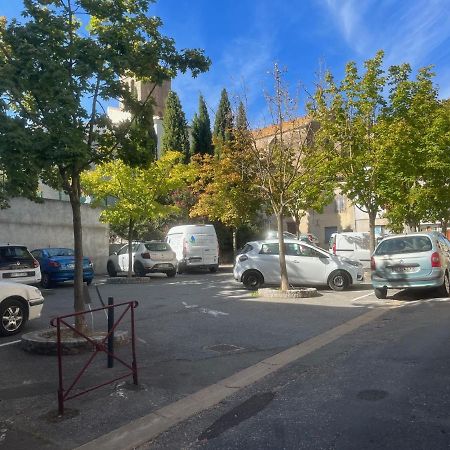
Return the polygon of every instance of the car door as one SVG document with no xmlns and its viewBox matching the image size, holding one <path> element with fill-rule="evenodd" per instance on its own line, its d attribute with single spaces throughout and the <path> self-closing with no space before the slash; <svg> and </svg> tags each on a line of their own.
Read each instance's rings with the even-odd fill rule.
<svg viewBox="0 0 450 450">
<path fill-rule="evenodd" d="M 308 244 L 301 243 L 297 244 L 288 244 L 287 253 L 287 259 L 290 270 L 288 270 L 288 275 L 292 272 L 292 282 L 296 284 L 315 285 L 326 284 L 326 277 L 327 257 L 323 254 Z"/>
<path fill-rule="evenodd" d="M 128 264 L 129 260 L 128 253 L 128 244 L 127 244 L 120 249 L 117 255 L 117 261 L 120 271 L 128 271 Z"/>
<path fill-rule="evenodd" d="M 255 261 L 256 263 L 254 267 L 262 273 L 265 281 L 268 284 L 275 284 L 279 283 L 281 278 L 280 275 L 279 254 L 279 250 L 278 243 L 263 243 Z"/>
</svg>

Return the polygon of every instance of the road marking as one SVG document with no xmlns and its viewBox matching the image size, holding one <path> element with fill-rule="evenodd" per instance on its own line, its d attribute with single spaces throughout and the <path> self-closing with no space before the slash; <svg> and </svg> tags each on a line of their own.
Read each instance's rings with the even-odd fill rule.
<svg viewBox="0 0 450 450">
<path fill-rule="evenodd" d="M 22 342 L 20 341 L 22 340 L 15 340 L 17 341 L 12 341 L 7 343 L 1 344 L 0 343 L 0 347 L 2 347 L 12 345 L 18 343 Z"/>
<path fill-rule="evenodd" d="M 359 297 L 355 298 L 350 301 L 353 301 L 351 302 L 356 301 L 369 296 L 374 294 L 371 291 L 370 293 L 363 295 Z"/>
<path fill-rule="evenodd" d="M 238 391 L 260 380 L 269 374 L 277 371 L 289 364 L 333 342 L 343 336 L 378 318 L 392 308 L 386 307 L 380 307 L 369 311 L 321 334 L 291 347 L 256 364 L 240 371 L 231 376 L 155 411 L 149 414 L 80 446 L 77 450 L 123 450 L 135 448 L 150 441 L 177 424 L 200 412 L 212 407 Z"/>
</svg>

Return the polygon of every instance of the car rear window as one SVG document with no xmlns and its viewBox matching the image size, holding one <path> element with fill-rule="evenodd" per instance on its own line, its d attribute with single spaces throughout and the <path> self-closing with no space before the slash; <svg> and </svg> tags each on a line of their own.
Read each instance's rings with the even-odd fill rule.
<svg viewBox="0 0 450 450">
<path fill-rule="evenodd" d="M 381 241 L 375 252 L 375 255 L 386 255 L 403 253 L 426 252 L 432 250 L 432 243 L 430 239 L 426 236 L 405 236 L 401 237 L 388 239 Z"/>
<path fill-rule="evenodd" d="M 74 250 L 65 248 L 49 248 L 51 249 L 47 249 L 46 251 L 49 257 L 60 256 L 74 256 Z"/>
<path fill-rule="evenodd" d="M 164 242 L 151 242 L 149 243 L 145 243 L 145 246 L 147 250 L 152 251 L 166 251 L 171 250 L 170 245 Z"/>
<path fill-rule="evenodd" d="M 33 257 L 27 249 L 26 247 L 18 246 L 5 246 L 0 248 L 0 262 L 6 262 L 26 260 L 33 260 Z"/>
<path fill-rule="evenodd" d="M 240 252 L 241 254 L 245 254 L 251 251 L 252 249 L 253 251 L 253 246 L 249 244 L 245 244 L 245 245 Z"/>
</svg>

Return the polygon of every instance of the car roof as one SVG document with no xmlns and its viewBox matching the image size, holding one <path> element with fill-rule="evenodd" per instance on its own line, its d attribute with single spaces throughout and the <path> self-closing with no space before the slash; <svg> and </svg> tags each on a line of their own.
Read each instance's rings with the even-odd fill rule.
<svg viewBox="0 0 450 450">
<path fill-rule="evenodd" d="M 8 246 L 15 247 L 28 247 L 24 244 L 7 243 L 0 243 L 0 247 Z"/>
</svg>

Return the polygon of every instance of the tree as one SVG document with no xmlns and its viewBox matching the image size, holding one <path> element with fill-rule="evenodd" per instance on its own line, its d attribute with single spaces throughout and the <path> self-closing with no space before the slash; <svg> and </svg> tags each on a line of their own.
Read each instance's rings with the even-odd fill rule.
<svg viewBox="0 0 450 450">
<path fill-rule="evenodd" d="M 128 248 L 129 258 L 128 277 L 132 276 L 133 265 L 132 250 L 133 234 L 137 227 L 168 216 L 178 211 L 174 204 L 168 204 L 166 200 L 173 190 L 181 188 L 190 179 L 192 172 L 182 163 L 183 157 L 182 153 L 168 151 L 157 161 L 146 168 L 131 167 L 118 160 L 112 161 L 98 165 L 94 170 L 84 172 L 82 176 L 83 191 L 93 197 L 93 206 L 105 206 L 99 218 L 104 222 L 111 224 L 115 227 L 127 229 Z"/>
<path fill-rule="evenodd" d="M 239 103 L 235 121 L 235 128 L 242 131 L 248 130 L 248 121 L 244 104 L 241 100 Z"/>
<path fill-rule="evenodd" d="M 147 13 L 152 0 L 133 0 L 112 2 L 108 0 L 26 0 L 23 21 L 0 22 L 0 120 L 1 134 L 14 133 L 10 149 L 1 148 L 1 167 L 8 170 L 7 176 L 9 184 L 24 186 L 22 175 L 8 169 L 15 166 L 15 160 L 31 169 L 24 172 L 34 176 L 30 189 L 35 187 L 38 176 L 53 187 L 63 189 L 69 195 L 73 216 L 75 262 L 74 307 L 76 312 L 83 311 L 82 234 L 80 200 L 81 194 L 80 174 L 93 164 L 98 164 L 120 156 L 127 156 L 138 151 L 139 144 L 133 141 L 131 129 L 138 116 L 146 111 L 145 106 L 151 102 L 151 94 L 140 104 L 122 77 L 130 76 L 157 84 L 175 76 L 177 72 L 190 70 L 194 76 L 208 69 L 209 61 L 200 50 L 190 49 L 177 51 L 173 40 L 160 34 L 161 20 Z M 112 98 L 121 100 L 132 116 L 128 124 L 116 127 L 107 118 L 99 106 L 101 102 Z M 26 136 L 28 156 L 24 157 L 19 145 L 21 135 Z M 152 159 L 144 152 L 139 163 L 148 164 Z M 91 17 L 88 29 L 83 26 L 80 17 Z M 75 327 L 82 329 L 85 325 L 78 315 Z"/>
<path fill-rule="evenodd" d="M 276 64 L 273 73 L 274 79 L 274 94 L 266 97 L 273 124 L 269 127 L 254 132 L 235 130 L 237 146 L 241 154 L 249 153 L 251 157 L 247 166 L 248 173 L 255 177 L 263 198 L 270 206 L 277 219 L 281 281 L 280 286 L 282 290 L 289 290 L 289 284 L 286 265 L 283 231 L 283 218 L 288 208 L 292 206 L 296 198 L 296 186 L 302 185 L 302 181 L 314 184 L 321 184 L 321 178 L 314 175 L 316 168 L 327 163 L 327 155 L 321 146 L 311 145 L 313 124 L 309 118 L 297 118 L 297 100 L 290 97 L 288 89 L 284 84 L 281 71 Z"/>
<path fill-rule="evenodd" d="M 194 116 L 192 126 L 192 138 L 191 151 L 190 149 L 191 156 L 197 154 L 214 154 L 214 149 L 212 141 L 211 127 L 210 120 L 206 104 L 202 95 L 199 96 L 199 111 Z"/>
<path fill-rule="evenodd" d="M 371 251 L 375 245 L 375 224 L 376 216 L 385 203 L 385 196 L 381 188 L 385 175 L 384 168 L 385 148 L 384 135 L 378 127 L 378 120 L 386 105 L 384 94 L 386 79 L 382 68 L 383 60 L 383 52 L 379 51 L 374 58 L 364 62 L 365 73 L 360 76 L 355 63 L 350 61 L 346 66 L 345 76 L 340 85 L 336 84 L 331 73 L 326 73 L 323 84 L 319 84 L 314 95 L 313 102 L 309 104 L 309 114 L 321 125 L 315 135 L 315 142 L 329 153 L 335 155 L 338 159 L 336 176 L 342 178 L 341 189 L 354 203 L 369 216 L 370 241 Z"/>
<path fill-rule="evenodd" d="M 249 158 L 248 154 L 242 155 L 231 143 L 223 146 L 220 160 L 210 155 L 199 156 L 194 159 L 198 180 L 193 186 L 194 192 L 197 196 L 197 201 L 190 211 L 190 217 L 206 217 L 212 221 L 221 221 L 224 225 L 232 228 L 233 238 L 233 253 L 237 254 L 237 230 L 244 225 L 249 225 L 254 221 L 262 202 L 259 193 L 259 188 L 249 172 L 245 168 L 246 164 L 243 158 Z"/>
<path fill-rule="evenodd" d="M 233 116 L 231 107 L 226 89 L 222 89 L 219 105 L 215 117 L 213 138 L 216 156 L 220 157 L 222 147 L 228 143 L 231 142 L 233 133 Z"/>
<path fill-rule="evenodd" d="M 391 182 L 386 184 L 384 188 L 387 193 L 386 214 L 394 230 L 402 230 L 405 222 L 411 229 L 418 230 L 421 221 L 440 221 L 445 234 L 450 215 L 450 203 L 449 198 L 450 188 L 450 156 L 448 151 L 450 143 L 450 109 L 447 101 L 438 101 L 438 89 L 433 83 L 434 75 L 429 66 L 419 70 L 414 80 L 410 80 L 411 69 L 409 65 L 405 64 L 401 66 L 393 66 L 390 70 L 391 87 L 389 108 L 383 123 L 388 145 L 387 150 L 389 157 L 386 161 L 385 168 Z"/>
<path fill-rule="evenodd" d="M 188 133 L 186 119 L 178 96 L 174 91 L 170 91 L 167 98 L 165 108 L 163 123 L 162 152 L 164 153 L 171 150 L 183 153 L 185 163 L 189 162 L 189 150 L 190 150 Z"/>
</svg>

